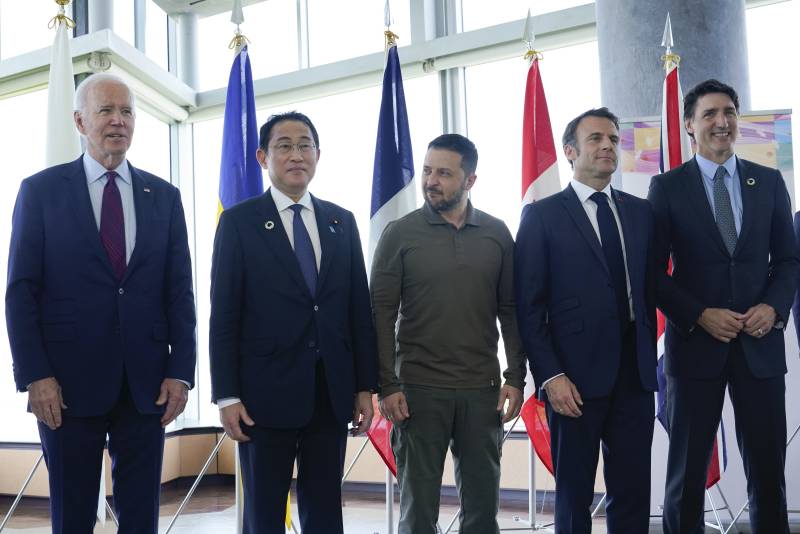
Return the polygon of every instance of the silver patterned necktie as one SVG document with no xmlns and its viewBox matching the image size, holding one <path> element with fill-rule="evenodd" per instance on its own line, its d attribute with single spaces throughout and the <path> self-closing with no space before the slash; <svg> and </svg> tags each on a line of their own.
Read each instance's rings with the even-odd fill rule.
<svg viewBox="0 0 800 534">
<path fill-rule="evenodd" d="M 724 178 L 727 172 L 724 166 L 719 166 L 714 174 L 713 195 L 715 207 L 715 215 L 716 223 L 729 254 L 733 255 L 738 239 L 732 207 L 729 192 L 725 185 Z"/>
</svg>

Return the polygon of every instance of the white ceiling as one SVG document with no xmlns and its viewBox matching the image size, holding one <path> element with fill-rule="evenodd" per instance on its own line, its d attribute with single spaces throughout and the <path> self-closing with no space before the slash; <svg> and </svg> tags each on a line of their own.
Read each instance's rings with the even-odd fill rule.
<svg viewBox="0 0 800 534">
<path fill-rule="evenodd" d="M 155 0 L 153 1 L 168 14 L 185 13 L 195 13 L 202 18 L 224 12 L 230 12 L 233 5 L 233 0 Z M 242 5 L 246 6 L 260 2 L 265 0 L 242 0 Z"/>
</svg>

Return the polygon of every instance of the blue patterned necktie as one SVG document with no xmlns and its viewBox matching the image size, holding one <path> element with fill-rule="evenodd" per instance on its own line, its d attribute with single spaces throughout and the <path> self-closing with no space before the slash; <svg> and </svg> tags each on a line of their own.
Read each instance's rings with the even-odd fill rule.
<svg viewBox="0 0 800 534">
<path fill-rule="evenodd" d="M 731 204 L 729 192 L 724 182 L 724 178 L 727 172 L 724 166 L 719 166 L 715 173 L 713 181 L 713 195 L 715 207 L 715 215 L 716 223 L 728 252 L 732 255 L 736 247 L 738 236 L 736 231 L 735 220 Z"/>
<path fill-rule="evenodd" d="M 126 266 L 126 251 L 124 218 L 120 192 L 115 181 L 118 175 L 115 171 L 110 171 L 105 174 L 107 181 L 103 191 L 99 232 L 101 241 L 106 251 L 111 264 L 118 281 L 122 279 Z"/>
<path fill-rule="evenodd" d="M 619 229 L 608 202 L 608 196 L 601 192 L 595 192 L 590 197 L 597 206 L 597 219 L 602 247 L 613 282 L 621 325 L 624 329 L 630 319 L 630 312 L 624 259 Z"/>
<path fill-rule="evenodd" d="M 317 274 L 316 260 L 315 255 L 310 237 L 306 227 L 302 219 L 301 212 L 304 207 L 300 204 L 294 204 L 290 207 L 293 211 L 293 227 L 294 249 L 301 271 L 310 292 L 313 297 L 316 293 Z"/>
</svg>

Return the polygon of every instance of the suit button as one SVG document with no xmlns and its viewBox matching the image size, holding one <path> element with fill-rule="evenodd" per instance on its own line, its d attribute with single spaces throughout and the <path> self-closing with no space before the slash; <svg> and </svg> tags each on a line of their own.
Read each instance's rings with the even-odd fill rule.
<svg viewBox="0 0 800 534">
<path fill-rule="evenodd" d="M 118 293 L 121 295 L 125 294 L 124 293 L 124 289 L 123 288 L 119 288 Z"/>
<path fill-rule="evenodd" d="M 311 348 L 315 348 L 316 346 L 316 342 L 313 340 L 312 340 L 308 342 L 308 347 Z"/>
<path fill-rule="evenodd" d="M 314 305 L 313 309 L 315 312 L 319 310 L 319 309 L 318 305 Z"/>
</svg>

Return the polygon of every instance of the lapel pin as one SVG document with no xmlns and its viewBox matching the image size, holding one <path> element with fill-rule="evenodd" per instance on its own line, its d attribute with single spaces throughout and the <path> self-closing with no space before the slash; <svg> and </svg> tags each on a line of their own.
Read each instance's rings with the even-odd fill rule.
<svg viewBox="0 0 800 534">
<path fill-rule="evenodd" d="M 273 229 L 275 225 L 273 221 L 271 220 L 267 220 L 269 221 L 266 221 L 265 225 L 264 225 L 267 230 L 271 230 Z"/>
<path fill-rule="evenodd" d="M 749 186 L 754 186 L 756 182 L 755 178 L 751 178 L 753 177 L 746 179 L 746 184 Z"/>
<path fill-rule="evenodd" d="M 150 188 L 143 188 L 143 190 L 145 193 L 149 193 L 151 192 Z"/>
</svg>

